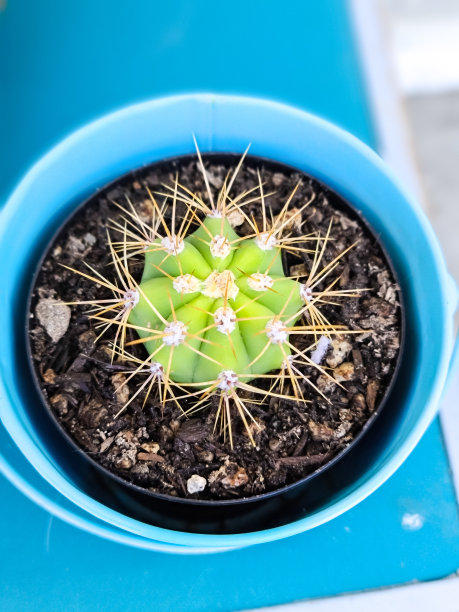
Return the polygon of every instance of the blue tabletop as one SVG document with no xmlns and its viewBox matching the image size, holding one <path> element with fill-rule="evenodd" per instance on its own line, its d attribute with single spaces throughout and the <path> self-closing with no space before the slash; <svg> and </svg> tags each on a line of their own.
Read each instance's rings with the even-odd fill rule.
<svg viewBox="0 0 459 612">
<path fill-rule="evenodd" d="M 377 147 L 346 4 L 343 0 L 241 1 L 222 3 L 199 0 L 172 0 L 168 2 L 99 0 L 59 1 L 9 0 L 0 17 L 0 136 L 2 159 L 0 166 L 0 198 L 8 193 L 29 165 L 50 146 L 80 124 L 117 107 L 156 95 L 190 91 L 209 91 L 250 94 L 281 100 L 320 114 L 345 127 L 372 146 Z M 182 557 L 134 549 L 95 537 L 55 519 L 18 493 L 5 479 L 0 479 L 0 609 L 5 612 L 21 610 L 170 610 L 234 610 L 411 581 L 436 579 L 455 571 L 459 565 L 459 515 L 440 429 L 436 420 L 406 463 L 384 486 L 357 507 L 324 526 L 280 542 L 215 555 Z"/>
</svg>

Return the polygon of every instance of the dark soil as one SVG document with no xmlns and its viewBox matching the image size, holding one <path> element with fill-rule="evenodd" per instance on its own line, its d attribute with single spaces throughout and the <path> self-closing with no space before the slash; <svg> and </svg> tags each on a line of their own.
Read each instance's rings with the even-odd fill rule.
<svg viewBox="0 0 459 612">
<path fill-rule="evenodd" d="M 256 168 L 260 167 L 266 193 L 276 191 L 269 201 L 275 215 L 301 176 L 302 184 L 292 202 L 292 207 L 299 206 L 315 192 L 315 202 L 304 211 L 302 233 L 320 232 L 323 236 L 333 215 L 333 238 L 325 256 L 326 263 L 358 239 L 358 244 L 344 256 L 337 270 L 325 280 L 326 285 L 339 276 L 339 288 L 370 288 L 359 297 L 341 300 L 341 306 L 325 306 L 322 311 L 333 324 L 346 324 L 350 330 L 372 330 L 364 334 L 336 337 L 323 363 L 343 387 L 338 386 L 312 368 L 304 370 L 329 399 L 330 404 L 304 383 L 303 392 L 310 403 L 301 406 L 296 402 L 273 398 L 264 406 L 247 403 L 262 429 L 253 429 L 257 447 L 253 447 L 240 421 L 234 417 L 234 448 L 212 433 L 216 406 L 212 406 L 192 419 L 184 419 L 178 409 L 169 403 L 163 413 L 158 401 L 151 397 L 142 409 L 143 396 L 139 395 L 119 418 L 114 417 L 138 386 L 132 381 L 114 393 L 125 378 L 126 365 L 119 362 L 110 363 L 109 345 L 116 331 L 112 329 L 96 343 L 96 332 L 84 306 L 49 306 L 56 301 L 67 302 L 103 297 L 104 289 L 63 268 L 61 264 L 84 270 L 82 260 L 106 273 L 108 261 L 105 222 L 119 213 L 110 200 L 123 201 L 125 193 L 147 219 L 152 210 L 143 184 L 161 192 L 161 183 L 172 181 L 178 169 L 181 183 L 194 191 L 203 192 L 202 180 L 195 161 L 188 158 L 142 169 L 101 191 L 79 210 L 59 234 L 46 256 L 33 293 L 30 334 L 33 359 L 44 397 L 64 429 L 87 454 L 110 471 L 135 484 L 161 494 L 188 497 L 187 482 L 192 475 L 203 476 L 207 482 L 205 490 L 192 496 L 201 499 L 218 499 L 246 497 L 274 490 L 304 477 L 326 463 L 349 445 L 375 413 L 393 374 L 398 356 L 401 320 L 397 286 L 381 248 L 356 215 L 343 205 L 341 199 L 315 181 L 281 166 L 268 166 L 253 158 L 248 159 L 233 188 L 233 193 L 256 186 Z M 211 185 L 217 191 L 235 158 L 229 157 L 207 162 Z M 295 275 L 310 267 L 309 255 L 289 256 L 284 259 L 285 275 Z M 245 224 L 235 228 L 239 234 L 251 234 L 251 229 Z M 311 341 L 295 335 L 297 346 L 306 347 Z M 141 260 L 132 270 L 140 279 L 143 264 Z M 136 345 L 137 356 L 145 357 L 143 346 Z M 252 204 L 253 215 L 260 215 L 259 205 Z"/>
</svg>

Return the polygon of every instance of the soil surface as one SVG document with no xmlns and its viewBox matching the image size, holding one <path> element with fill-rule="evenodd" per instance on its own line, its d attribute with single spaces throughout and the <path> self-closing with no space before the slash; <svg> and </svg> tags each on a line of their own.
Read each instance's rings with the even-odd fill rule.
<svg viewBox="0 0 459 612">
<path fill-rule="evenodd" d="M 249 394 L 245 400 L 261 429 L 252 428 L 257 447 L 253 446 L 238 417 L 233 418 L 234 448 L 213 432 L 216 403 L 187 420 L 171 401 L 163 411 L 158 400 L 151 396 L 144 407 L 141 393 L 119 417 L 114 417 L 141 384 L 141 380 L 124 385 L 126 365 L 119 361 L 112 363 L 109 345 L 115 334 L 113 327 L 96 343 L 98 332 L 87 316 L 88 306 L 68 306 L 64 303 L 104 297 L 104 289 L 66 269 L 61 264 L 84 270 L 83 261 L 106 273 L 110 260 L 106 244 L 106 220 L 120 216 L 112 201 L 123 202 L 126 194 L 148 223 L 152 208 L 144 184 L 154 191 L 163 191 L 162 183 L 171 183 L 178 171 L 181 183 L 195 192 L 204 193 L 202 178 L 194 158 L 187 158 L 150 166 L 127 176 L 98 193 L 73 216 L 55 240 L 45 258 L 33 294 L 30 327 L 30 340 L 34 364 L 45 400 L 68 435 L 96 462 L 130 482 L 162 494 L 199 499 L 226 499 L 251 496 L 280 488 L 310 474 L 346 448 L 374 415 L 393 374 L 399 350 L 400 316 L 397 287 L 380 247 L 355 214 L 344 206 L 340 198 L 317 182 L 298 172 L 248 157 L 235 183 L 232 194 L 257 186 L 257 167 L 261 170 L 265 193 L 276 192 L 268 201 L 275 216 L 301 177 L 302 182 L 290 206 L 297 209 L 315 192 L 315 201 L 303 212 L 301 232 L 295 220 L 291 227 L 292 234 L 326 233 L 330 219 L 334 218 L 332 237 L 324 257 L 325 265 L 358 239 L 358 243 L 342 258 L 338 267 L 324 282 L 324 287 L 336 278 L 340 289 L 367 289 L 357 298 L 338 299 L 339 305 L 325 305 L 321 310 L 330 322 L 366 333 L 334 337 L 322 363 L 339 385 L 313 368 L 301 368 L 330 401 L 326 401 L 305 382 L 301 385 L 307 405 L 272 397 L 266 405 L 251 404 Z M 234 167 L 234 157 L 204 157 L 212 189 L 218 193 L 229 167 Z M 302 274 L 311 267 L 311 255 L 284 255 L 285 275 Z M 233 218 L 232 222 L 240 235 L 253 233 L 243 219 Z M 139 259 L 130 270 L 139 281 L 144 263 Z M 295 335 L 295 344 L 304 349 L 311 339 Z M 145 359 L 144 346 L 136 345 L 131 352 Z M 261 214 L 259 203 L 250 205 L 255 218 Z M 136 339 L 131 329 L 127 338 Z"/>
</svg>

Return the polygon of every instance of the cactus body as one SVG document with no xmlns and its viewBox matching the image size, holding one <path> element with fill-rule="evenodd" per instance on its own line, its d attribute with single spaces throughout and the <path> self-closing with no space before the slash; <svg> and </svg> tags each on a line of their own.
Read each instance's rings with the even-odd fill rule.
<svg viewBox="0 0 459 612">
<path fill-rule="evenodd" d="M 125 410 L 144 393 L 144 405 L 152 391 L 164 408 L 170 400 L 187 415 L 211 405 L 215 415 L 215 426 L 233 448 L 232 416 L 239 415 L 251 444 L 255 445 L 254 433 L 260 428 L 250 409 L 250 405 L 262 402 L 269 396 L 291 400 L 303 405 L 307 402 L 304 392 L 307 387 L 326 398 L 303 369 L 313 367 L 335 384 L 333 377 L 320 364 L 333 334 L 360 333 L 329 322 L 320 307 L 341 299 L 359 297 L 359 290 L 341 290 L 329 276 L 352 245 L 331 259 L 324 256 L 332 228 L 332 220 L 326 234 L 301 235 L 302 213 L 316 197 L 313 192 L 309 200 L 292 206 L 299 181 L 275 217 L 266 200 L 261 175 L 257 170 L 258 186 L 231 197 L 230 192 L 245 155 L 232 173 L 228 174 L 217 197 L 213 196 L 202 160 L 198 149 L 199 164 L 207 191 L 207 201 L 180 184 L 177 177 L 172 185 L 164 185 L 166 198 L 161 208 L 146 184 L 152 208 L 151 224 L 142 219 L 126 195 L 127 207 L 114 203 L 123 213 L 120 221 L 112 219 L 107 226 L 122 239 L 114 242 L 108 231 L 108 245 L 115 275 L 107 278 L 89 266 L 89 272 L 73 271 L 111 291 L 112 297 L 80 302 L 92 306 L 92 317 L 106 331 L 114 324 L 116 329 L 112 346 L 112 360 L 118 358 L 134 367 L 123 386 L 137 375 L 145 379 L 116 415 Z M 285 278 L 282 261 L 282 249 L 294 256 L 311 253 L 309 269 L 304 268 L 296 278 Z M 132 276 L 129 257 L 144 254 L 144 268 L 140 283 Z M 235 212 L 250 229 L 240 237 L 228 221 Z M 129 346 L 144 344 L 148 357 L 131 354 Z M 310 345 L 295 339 L 294 333 L 311 339 Z M 260 216 L 254 216 L 250 202 L 259 205 Z M 138 339 L 127 338 L 128 328 L 136 332 Z M 193 221 L 199 226 L 193 233 L 188 232 Z M 171 205 L 169 218 L 164 214 L 166 205 Z M 177 215 L 179 203 L 183 210 Z"/>
<path fill-rule="evenodd" d="M 301 284 L 284 276 L 280 248 L 273 243 L 258 244 L 256 239 L 240 238 L 225 218 L 207 216 L 195 232 L 180 240 L 171 234 L 166 239 L 154 241 L 146 251 L 144 271 L 139 288 L 139 301 L 129 314 L 129 322 L 136 326 L 140 337 L 145 340 L 146 349 L 169 373 L 171 380 L 184 383 L 207 383 L 216 380 L 223 370 L 244 376 L 245 382 L 257 376 L 279 368 L 290 353 L 287 327 L 294 324 L 304 303 L 300 293 Z M 149 329 L 163 333 L 154 335 Z"/>
</svg>

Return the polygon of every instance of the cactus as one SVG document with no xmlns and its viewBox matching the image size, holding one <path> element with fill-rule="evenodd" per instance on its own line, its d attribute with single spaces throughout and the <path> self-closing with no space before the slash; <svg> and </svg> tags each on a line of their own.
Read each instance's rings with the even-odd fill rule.
<svg viewBox="0 0 459 612">
<path fill-rule="evenodd" d="M 181 407 L 181 400 L 193 401 L 188 413 L 202 409 L 211 396 L 218 395 L 216 424 L 233 445 L 232 414 L 240 415 L 250 439 L 254 444 L 251 422 L 258 426 L 244 399 L 245 395 L 288 397 L 306 403 L 300 382 L 304 381 L 321 393 L 299 369 L 299 365 L 311 365 L 330 378 L 319 362 L 330 337 L 337 333 L 353 333 L 341 326 L 332 325 L 321 312 L 320 305 L 338 297 L 357 296 L 355 290 L 334 290 L 335 280 L 319 291 L 347 249 L 326 265 L 321 265 L 331 230 L 331 223 L 326 235 L 292 236 L 290 229 L 315 196 L 291 212 L 290 204 L 297 190 L 297 184 L 275 219 L 270 214 L 260 174 L 257 188 L 231 197 L 230 192 L 244 158 L 227 178 L 215 202 L 199 150 L 198 157 L 208 200 L 181 186 L 178 179 L 166 188 L 164 204 L 160 207 L 154 194 L 145 186 L 154 210 L 151 223 L 144 223 L 129 200 L 125 206 L 115 203 L 123 212 L 121 221 L 109 221 L 109 229 L 118 233 L 120 239 L 114 243 L 107 229 L 108 241 L 115 277 L 111 281 L 92 267 L 88 272 L 78 272 L 112 292 L 113 298 L 92 302 L 92 316 L 102 327 L 102 333 L 112 325 L 117 327 L 111 355 L 134 364 L 126 382 L 136 375 L 147 376 L 122 411 L 145 389 L 145 402 L 153 389 L 157 389 L 162 405 L 171 400 Z M 312 264 L 306 279 L 285 276 L 282 261 L 282 250 L 295 254 L 308 250 L 312 255 Z M 234 213 L 241 214 L 251 230 L 248 235 L 238 236 L 229 221 Z M 130 272 L 131 257 L 140 255 L 144 258 L 143 273 L 138 283 Z M 311 338 L 310 347 L 305 350 L 297 349 L 292 338 L 296 333 Z M 247 205 L 255 200 L 261 207 L 261 222 L 247 214 Z M 130 354 L 127 347 L 135 344 L 145 345 L 145 359 Z M 135 329 L 138 339 L 126 342 L 127 328 Z M 185 212 L 180 219 L 177 211 L 179 205 Z M 304 242 L 311 242 L 312 249 L 305 249 Z M 294 395 L 288 395 L 287 384 Z"/>
</svg>

